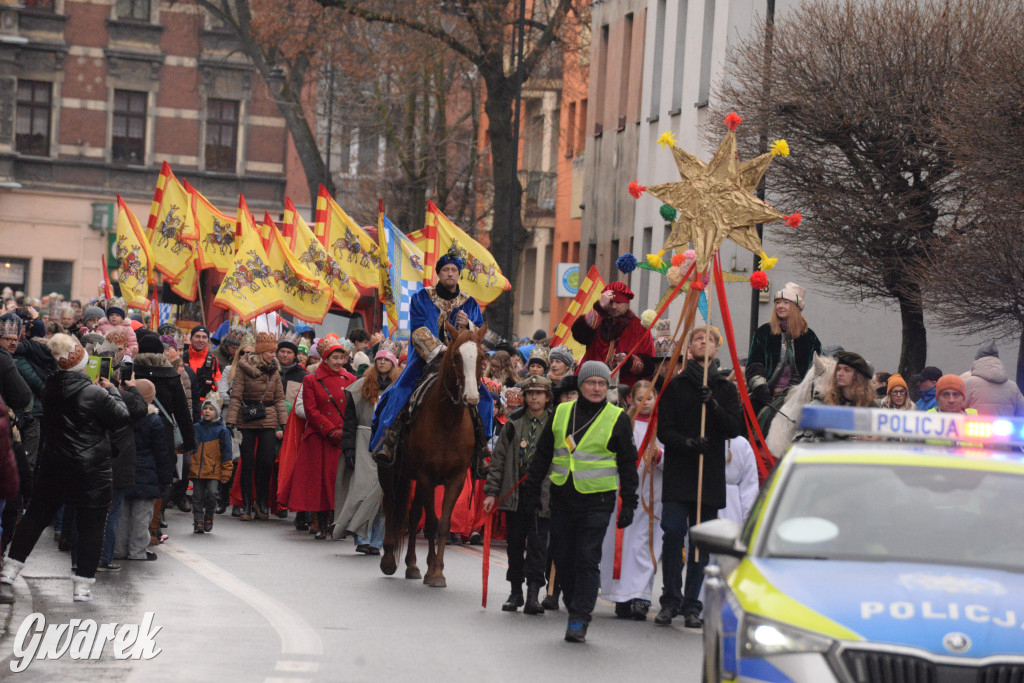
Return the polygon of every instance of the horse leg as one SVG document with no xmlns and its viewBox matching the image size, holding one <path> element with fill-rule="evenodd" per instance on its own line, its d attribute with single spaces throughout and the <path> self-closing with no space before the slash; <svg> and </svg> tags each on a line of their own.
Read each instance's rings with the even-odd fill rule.
<svg viewBox="0 0 1024 683">
<path fill-rule="evenodd" d="M 380 468 L 379 473 L 379 480 L 382 486 L 383 498 L 383 508 L 385 512 L 385 536 L 380 566 L 383 573 L 389 576 L 394 574 L 397 569 L 397 563 L 395 555 L 397 543 L 402 530 L 405 508 L 408 498 L 409 481 L 398 476 L 396 471 L 390 468 Z"/>
<path fill-rule="evenodd" d="M 466 479 L 466 469 L 462 469 L 460 473 L 450 478 L 445 484 L 445 491 L 443 499 L 441 516 L 438 527 L 438 550 L 434 564 L 431 568 L 432 575 L 427 582 L 431 587 L 446 587 L 446 581 L 443 574 L 445 549 L 450 529 L 451 515 L 456 502 L 460 495 Z"/>
<path fill-rule="evenodd" d="M 433 578 L 437 573 L 436 566 L 437 544 L 440 542 L 437 535 L 438 529 L 438 519 L 435 507 L 435 496 L 432 490 L 424 504 L 426 512 L 425 529 L 425 534 L 428 541 L 427 572 L 424 578 L 424 583 L 429 584 Z"/>
<path fill-rule="evenodd" d="M 415 493 L 410 511 L 408 522 L 408 537 L 406 557 L 405 556 L 406 570 L 405 575 L 406 579 L 420 579 L 422 575 L 417 565 L 416 550 L 416 534 L 418 525 L 423 509 L 423 499 L 422 492 L 424 488 L 421 481 L 417 480 L 415 488 Z"/>
</svg>

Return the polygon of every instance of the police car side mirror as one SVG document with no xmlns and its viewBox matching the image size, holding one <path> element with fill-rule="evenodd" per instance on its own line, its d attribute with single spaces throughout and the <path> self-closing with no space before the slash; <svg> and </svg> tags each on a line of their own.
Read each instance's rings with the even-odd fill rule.
<svg viewBox="0 0 1024 683">
<path fill-rule="evenodd" d="M 704 552 L 735 557 L 742 557 L 746 555 L 748 549 L 740 540 L 741 527 L 731 520 L 715 519 L 696 525 L 690 529 L 691 540 Z"/>
</svg>

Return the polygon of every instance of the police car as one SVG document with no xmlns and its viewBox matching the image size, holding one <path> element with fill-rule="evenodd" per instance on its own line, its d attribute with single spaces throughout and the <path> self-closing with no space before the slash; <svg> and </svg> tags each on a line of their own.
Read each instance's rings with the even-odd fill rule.
<svg viewBox="0 0 1024 683">
<path fill-rule="evenodd" d="M 692 528 L 690 535 L 701 551 L 713 554 L 705 574 L 704 679 L 708 681 L 943 683 L 1024 683 L 1024 453 L 1024 420 L 969 415 L 807 406 L 800 421 L 803 428 L 839 434 L 873 437 L 877 440 L 836 440 L 794 445 L 783 458 L 762 491 L 743 529 L 726 520 L 713 520 Z"/>
</svg>

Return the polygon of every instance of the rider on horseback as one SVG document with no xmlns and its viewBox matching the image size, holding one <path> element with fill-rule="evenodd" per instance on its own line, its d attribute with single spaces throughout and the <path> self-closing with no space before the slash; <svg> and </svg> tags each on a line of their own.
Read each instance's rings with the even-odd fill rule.
<svg viewBox="0 0 1024 683">
<path fill-rule="evenodd" d="M 435 360 L 443 355 L 448 340 L 444 327 L 446 321 L 458 330 L 475 328 L 483 324 L 483 318 L 478 304 L 475 299 L 460 291 L 458 280 L 464 265 L 463 260 L 449 252 L 440 257 L 436 265 L 438 284 L 434 287 L 426 287 L 415 294 L 410 301 L 410 326 L 415 354 L 408 354 L 408 364 L 400 377 L 382 395 L 374 413 L 370 448 L 378 462 L 386 466 L 394 464 L 398 444 L 402 442 L 408 425 L 416 410 L 408 405 L 415 389 L 425 380 L 435 374 L 437 369 Z M 479 403 L 473 413 L 477 431 L 477 455 L 484 453 L 490 435 L 493 413 L 493 400 L 488 391 L 481 391 Z"/>
</svg>

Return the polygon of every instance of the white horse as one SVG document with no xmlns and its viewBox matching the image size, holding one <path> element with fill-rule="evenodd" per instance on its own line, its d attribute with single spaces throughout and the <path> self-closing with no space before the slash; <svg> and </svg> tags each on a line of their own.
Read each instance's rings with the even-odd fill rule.
<svg viewBox="0 0 1024 683">
<path fill-rule="evenodd" d="M 834 373 L 837 363 L 836 358 L 815 354 L 810 370 L 799 384 L 790 390 L 782 407 L 772 421 L 766 439 L 766 444 L 771 453 L 777 458 L 781 458 L 792 442 L 797 432 L 803 408 L 818 396 L 823 395 Z"/>
</svg>

